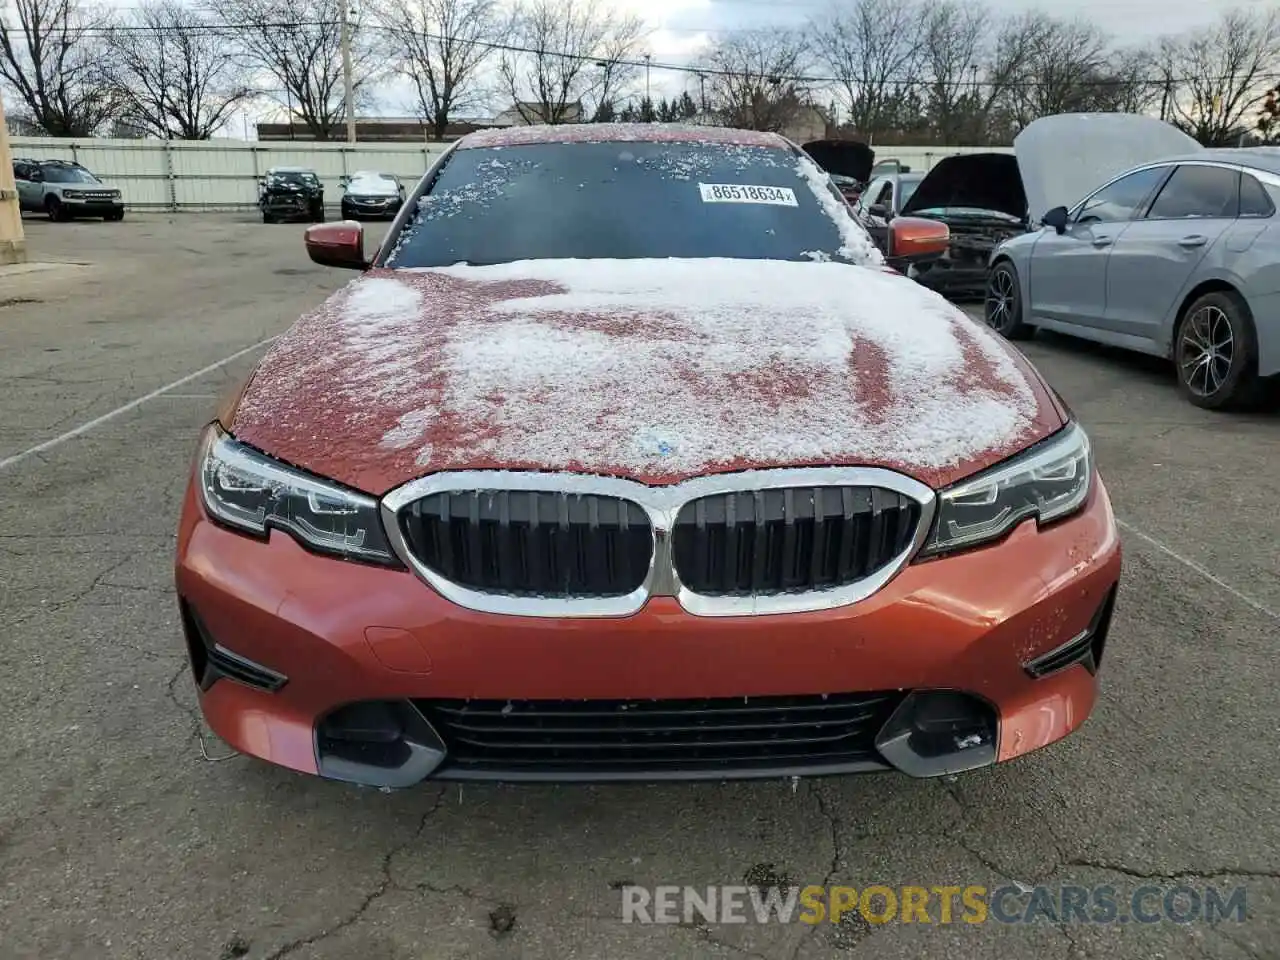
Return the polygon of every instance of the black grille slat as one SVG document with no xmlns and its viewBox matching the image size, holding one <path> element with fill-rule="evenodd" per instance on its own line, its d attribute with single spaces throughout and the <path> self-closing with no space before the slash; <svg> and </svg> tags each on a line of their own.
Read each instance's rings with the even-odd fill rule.
<svg viewBox="0 0 1280 960">
<path fill-rule="evenodd" d="M 586 493 L 477 491 L 436 492 L 412 504 L 399 515 L 407 546 L 424 565 L 456 584 L 475 589 L 517 595 L 557 597 L 626 595 L 642 585 L 652 553 L 652 530 L 642 510 L 634 502 Z"/>
<path fill-rule="evenodd" d="M 902 693 L 847 694 L 634 701 L 604 700 L 424 700 L 416 703 L 446 743 L 449 766 L 476 771 L 562 771 L 592 773 L 618 771 L 826 766 L 877 761 L 874 738 L 902 698 Z"/>
<path fill-rule="evenodd" d="M 921 516 L 918 502 L 884 487 L 822 487 L 722 493 L 695 500 L 681 508 L 673 534 L 673 560 L 682 585 L 701 595 L 763 595 L 831 588 L 851 584 L 880 570 L 910 546 Z"/>
</svg>

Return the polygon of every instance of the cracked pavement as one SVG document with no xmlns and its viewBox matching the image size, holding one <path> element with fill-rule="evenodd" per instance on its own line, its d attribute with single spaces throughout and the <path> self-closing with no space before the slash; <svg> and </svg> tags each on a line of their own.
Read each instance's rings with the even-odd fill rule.
<svg viewBox="0 0 1280 960">
<path fill-rule="evenodd" d="M 1025 348 L 1088 426 L 1120 519 L 1155 542 L 1126 534 L 1126 569 L 1094 717 L 1072 738 L 1014 763 L 944 781 L 914 781 L 894 775 L 812 781 L 598 786 L 431 785 L 390 795 L 300 776 L 231 754 L 201 724 L 181 644 L 170 579 L 174 526 L 198 428 L 260 350 L 0 472 L 0 958 L 186 960 L 687 957 L 811 960 L 815 958 L 1280 958 L 1280 722 L 1275 645 L 1279 599 L 1280 412 L 1224 417 L 1195 410 L 1177 398 L 1169 369 L 1157 362 L 1044 335 Z M 299 226 L 264 227 L 245 216 L 146 216 L 118 224 L 26 222 L 34 255 L 90 264 L 0 280 L 0 461 L 274 334 L 349 277 L 306 263 Z M 1246 923 L 870 924 L 860 918 L 816 925 L 623 924 L 620 887 L 766 882 L 807 885 L 1113 885 L 1122 899 L 1142 885 L 1245 887 Z M 1237 598 L 1177 558 L 1198 564 L 1253 601 Z"/>
</svg>

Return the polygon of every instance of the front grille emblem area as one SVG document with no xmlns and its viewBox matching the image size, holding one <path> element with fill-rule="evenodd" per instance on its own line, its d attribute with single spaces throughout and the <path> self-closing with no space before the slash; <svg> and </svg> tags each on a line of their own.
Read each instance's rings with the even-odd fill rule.
<svg viewBox="0 0 1280 960">
<path fill-rule="evenodd" d="M 652 596 L 674 596 L 687 612 L 702 616 L 742 616 L 827 609 L 851 604 L 876 592 L 899 571 L 927 536 L 934 510 L 934 491 L 909 477 L 879 468 L 796 468 L 707 476 L 668 486 L 653 487 L 627 480 L 549 472 L 465 471 L 438 474 L 405 484 L 383 498 L 383 518 L 394 549 L 416 574 L 444 596 L 466 608 L 486 612 L 535 617 L 618 617 L 637 613 Z"/>
</svg>

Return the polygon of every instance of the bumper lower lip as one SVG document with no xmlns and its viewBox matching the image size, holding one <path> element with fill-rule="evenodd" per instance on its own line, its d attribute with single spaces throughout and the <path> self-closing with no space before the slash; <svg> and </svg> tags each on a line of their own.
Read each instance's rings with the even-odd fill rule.
<svg viewBox="0 0 1280 960">
<path fill-rule="evenodd" d="M 1104 488 L 1100 482 L 1082 514 L 1042 530 L 1026 522 L 998 545 L 908 567 L 875 595 L 848 607 L 814 613 L 715 619 L 691 617 L 669 599 L 654 598 L 636 615 L 603 621 L 507 617 L 466 610 L 445 600 L 408 572 L 373 568 L 312 555 L 278 532 L 266 544 L 213 526 L 189 491 L 179 533 L 176 578 L 179 598 L 201 614 L 215 643 L 252 665 L 288 679 L 275 692 L 234 679 L 219 679 L 200 692 L 201 709 L 214 732 L 240 751 L 305 772 L 384 786 L 403 786 L 427 776 L 443 779 L 561 780 L 673 779 L 661 770 L 575 772 L 571 770 L 465 770 L 449 765 L 447 735 L 420 712 L 424 725 L 409 743 L 412 767 L 380 778 L 347 754 L 336 767 L 320 743 L 322 723 L 344 705 L 377 701 L 410 708 L 440 700 L 665 700 L 874 692 L 960 691 L 992 705 L 994 731 L 981 750 L 914 766 L 901 751 L 902 731 L 878 729 L 875 755 L 848 763 L 692 768 L 677 771 L 680 779 L 813 775 L 897 768 L 915 776 L 929 776 L 1016 757 L 1062 738 L 1082 724 L 1095 703 L 1096 678 L 1077 661 L 1036 678 L 1028 669 L 1095 624 L 1118 582 L 1121 550 Z"/>
</svg>

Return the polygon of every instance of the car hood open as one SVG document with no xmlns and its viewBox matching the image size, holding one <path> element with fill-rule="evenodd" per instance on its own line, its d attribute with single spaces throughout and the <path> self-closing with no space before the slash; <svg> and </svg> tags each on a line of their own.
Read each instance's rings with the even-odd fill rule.
<svg viewBox="0 0 1280 960">
<path fill-rule="evenodd" d="M 866 144 L 859 141 L 829 139 L 812 141 L 803 145 L 802 149 L 825 171 L 830 174 L 849 177 L 863 184 L 868 180 L 875 161 L 874 150 Z"/>
<path fill-rule="evenodd" d="M 447 469 L 539 469 L 619 476 L 659 485 L 713 472 L 801 465 L 872 465 L 896 469 L 938 487 L 996 462 L 1058 429 L 1064 421 L 1057 404 L 1021 354 L 937 295 L 884 269 L 836 263 L 676 259 L 528 261 L 494 266 L 370 271 L 303 318 L 272 346 L 249 383 L 228 425 L 238 438 L 287 462 L 377 495 L 416 477 Z"/>
<path fill-rule="evenodd" d="M 1021 220 L 1027 215 L 1027 200 L 1019 174 L 1018 160 L 1014 155 L 998 153 L 979 153 L 945 157 L 936 164 L 923 179 L 901 212 L 905 216 L 938 209 L 957 208 L 994 211 Z"/>
<path fill-rule="evenodd" d="M 1058 206 L 1070 207 L 1114 177 L 1135 166 L 1197 152 L 1203 149 L 1196 140 L 1169 124 L 1150 116 L 1116 113 L 1075 113 L 1045 117 L 1032 122 L 1013 141 L 1031 219 L 1038 222 L 1046 211 Z"/>
</svg>

